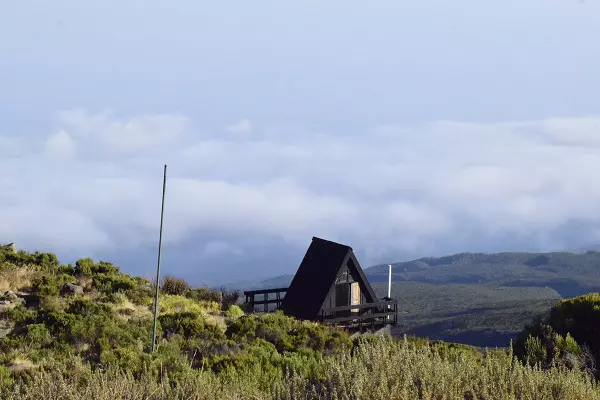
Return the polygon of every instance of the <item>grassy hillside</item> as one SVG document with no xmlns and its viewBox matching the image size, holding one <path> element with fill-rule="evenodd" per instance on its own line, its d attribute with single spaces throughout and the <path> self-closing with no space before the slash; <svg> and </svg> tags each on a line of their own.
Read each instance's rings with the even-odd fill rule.
<svg viewBox="0 0 600 400">
<path fill-rule="evenodd" d="M 408 399 L 423 398 L 474 399 L 503 398 L 600 399 L 600 389 L 588 373 L 577 368 L 567 372 L 564 365 L 549 365 L 542 369 L 523 364 L 506 351 L 479 351 L 471 347 L 423 340 L 411 337 L 402 340 L 370 335 L 352 338 L 344 331 L 314 323 L 297 321 L 279 314 L 245 316 L 235 304 L 235 293 L 192 288 L 183 280 L 171 277 L 162 281 L 158 333 L 158 351 L 150 354 L 152 284 L 144 279 L 123 274 L 111 263 L 82 259 L 74 265 L 61 265 L 53 254 L 0 251 L 0 399 L 213 399 L 217 398 L 294 399 Z M 491 300 L 511 297 L 509 292 L 496 290 Z M 431 303 L 430 308 L 433 314 L 441 305 Z M 538 294 L 532 290 L 528 296 L 535 298 Z"/>
</svg>

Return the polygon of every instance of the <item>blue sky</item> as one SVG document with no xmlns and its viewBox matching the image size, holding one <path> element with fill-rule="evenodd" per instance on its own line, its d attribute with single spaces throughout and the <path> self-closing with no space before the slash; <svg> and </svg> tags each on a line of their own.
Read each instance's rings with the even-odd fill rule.
<svg viewBox="0 0 600 400">
<path fill-rule="evenodd" d="M 600 3 L 587 0 L 522 0 L 491 3 L 471 0 L 408 2 L 301 1 L 210 2 L 198 1 L 23 1 L 1 4 L 0 10 L 0 242 L 16 241 L 22 248 L 51 250 L 69 260 L 88 255 L 110 259 L 132 273 L 151 275 L 155 254 L 163 163 L 169 164 L 165 236 L 165 269 L 196 282 L 214 283 L 294 272 L 312 235 L 342 241 L 354 247 L 364 265 L 460 251 L 561 250 L 597 243 L 600 238 L 600 190 L 594 185 L 600 165 Z"/>
</svg>

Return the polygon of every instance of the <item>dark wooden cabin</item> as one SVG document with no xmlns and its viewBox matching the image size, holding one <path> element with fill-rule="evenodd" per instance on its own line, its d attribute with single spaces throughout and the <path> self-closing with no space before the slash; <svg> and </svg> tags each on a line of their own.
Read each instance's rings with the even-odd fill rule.
<svg viewBox="0 0 600 400">
<path fill-rule="evenodd" d="M 248 291 L 244 292 L 248 308 L 254 313 L 256 306 L 267 312 L 280 309 L 287 315 L 300 319 L 325 322 L 350 328 L 372 328 L 397 324 L 397 301 L 389 298 L 378 299 L 353 252 L 352 247 L 323 239 L 314 237 L 289 287 Z"/>
</svg>

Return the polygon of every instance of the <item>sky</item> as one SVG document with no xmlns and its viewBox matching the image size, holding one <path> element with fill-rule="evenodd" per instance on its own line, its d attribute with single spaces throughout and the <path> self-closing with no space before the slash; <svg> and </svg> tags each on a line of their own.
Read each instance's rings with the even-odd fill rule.
<svg viewBox="0 0 600 400">
<path fill-rule="evenodd" d="M 600 3 L 594 0 L 508 0 L 488 3 L 477 0 L 375 1 L 307 0 L 295 2 L 270 1 L 104 0 L 100 2 L 24 0 L 0 3 L 0 242 L 15 242 L 19 248 L 54 252 L 67 262 L 89 256 L 114 262 L 126 272 L 150 277 L 155 269 L 164 163 L 168 165 L 162 270 L 198 284 L 215 284 L 294 273 L 314 235 L 352 245 L 363 266 L 459 252 L 576 250 L 600 244 L 600 78 Z"/>
</svg>

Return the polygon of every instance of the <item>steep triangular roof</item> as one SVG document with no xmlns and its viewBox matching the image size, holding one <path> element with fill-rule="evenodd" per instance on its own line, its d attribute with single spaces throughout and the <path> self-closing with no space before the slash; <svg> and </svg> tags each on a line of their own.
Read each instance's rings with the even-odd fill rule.
<svg viewBox="0 0 600 400">
<path fill-rule="evenodd" d="M 377 298 L 358 262 L 351 247 L 338 243 L 314 237 L 288 289 L 281 306 L 284 313 L 300 319 L 314 319 L 318 314 L 325 300 L 341 269 L 346 266 L 359 283 L 368 302 L 376 302 Z"/>
</svg>

